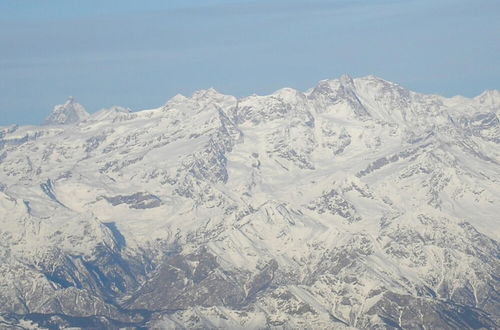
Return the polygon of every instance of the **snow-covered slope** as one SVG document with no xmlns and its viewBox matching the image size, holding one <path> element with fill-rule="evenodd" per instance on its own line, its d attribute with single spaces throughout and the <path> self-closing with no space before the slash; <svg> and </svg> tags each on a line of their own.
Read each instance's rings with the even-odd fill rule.
<svg viewBox="0 0 500 330">
<path fill-rule="evenodd" d="M 29 324 L 107 328 L 143 326 L 154 328 L 294 329 L 299 328 L 494 328 L 500 325 L 499 283 L 500 195 L 500 154 L 499 91 L 488 91 L 473 99 L 419 94 L 373 76 L 354 79 L 345 75 L 339 79 L 322 81 L 306 92 L 285 88 L 267 96 L 231 97 L 211 89 L 197 92 L 190 97 L 176 96 L 160 108 L 135 112 L 117 106 L 91 115 L 71 99 L 54 110 L 44 126 L 0 127 L 0 324 Z"/>
</svg>

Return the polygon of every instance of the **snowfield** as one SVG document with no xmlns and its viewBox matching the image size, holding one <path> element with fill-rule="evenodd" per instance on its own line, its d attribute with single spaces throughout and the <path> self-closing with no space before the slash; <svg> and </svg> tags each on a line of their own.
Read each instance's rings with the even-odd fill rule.
<svg viewBox="0 0 500 330">
<path fill-rule="evenodd" d="M 498 328 L 500 324 L 500 242 L 500 91 L 487 91 L 473 99 L 419 94 L 374 76 L 358 78 L 345 77 L 322 81 L 306 92 L 285 88 L 265 97 L 255 95 L 239 99 L 210 89 L 194 93 L 191 97 L 178 95 L 157 109 L 138 111 L 115 107 L 90 115 L 72 98 L 55 108 L 42 126 L 0 126 L 0 325 L 30 329 L 40 328 L 265 329 L 454 329 Z"/>
</svg>

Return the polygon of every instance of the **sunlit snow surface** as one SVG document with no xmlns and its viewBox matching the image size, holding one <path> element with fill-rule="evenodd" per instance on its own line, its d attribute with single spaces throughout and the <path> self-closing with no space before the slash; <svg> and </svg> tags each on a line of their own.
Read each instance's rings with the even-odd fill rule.
<svg viewBox="0 0 500 330">
<path fill-rule="evenodd" d="M 418 94 L 373 76 L 355 79 L 343 75 L 340 79 L 322 81 L 305 93 L 286 88 L 267 96 L 254 96 L 238 99 L 210 90 L 197 92 L 189 98 L 178 95 L 160 108 L 135 112 L 117 106 L 89 116 L 73 99 L 55 108 L 44 126 L 0 127 L 0 312 L 7 316 L 37 313 L 85 317 L 99 315 L 123 324 L 147 324 L 151 327 L 294 328 L 368 328 L 374 326 L 414 327 L 425 323 L 431 328 L 493 326 L 499 317 L 498 288 L 500 221 L 500 91 L 488 91 L 473 99 Z M 152 315 L 133 315 L 126 310 L 150 310 Z M 445 312 L 456 322 L 438 316 Z"/>
</svg>

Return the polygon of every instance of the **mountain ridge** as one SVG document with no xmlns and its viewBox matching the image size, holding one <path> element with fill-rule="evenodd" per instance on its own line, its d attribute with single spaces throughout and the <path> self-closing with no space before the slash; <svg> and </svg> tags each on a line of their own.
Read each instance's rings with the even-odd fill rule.
<svg viewBox="0 0 500 330">
<path fill-rule="evenodd" d="M 287 87 L 265 96 L 253 95 L 239 99 L 210 89 L 196 92 L 190 97 L 176 96 L 159 108 L 134 112 L 117 107 L 71 121 L 57 120 L 52 125 L 11 127 L 0 129 L 0 202 L 2 230 L 1 316 L 13 324 L 30 320 L 44 327 L 51 324 L 78 326 L 92 324 L 112 329 L 125 325 L 164 328 L 399 328 L 416 328 L 420 325 L 449 329 L 458 328 L 496 327 L 499 321 L 498 288 L 498 210 L 500 191 L 500 126 L 498 118 L 499 92 L 489 92 L 470 99 L 419 94 L 374 76 L 359 78 L 344 77 L 322 81 L 304 93 Z"/>
</svg>

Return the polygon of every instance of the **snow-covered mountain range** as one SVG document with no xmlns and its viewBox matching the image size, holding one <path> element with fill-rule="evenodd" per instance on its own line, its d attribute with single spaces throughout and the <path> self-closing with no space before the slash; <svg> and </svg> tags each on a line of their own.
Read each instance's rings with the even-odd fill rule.
<svg viewBox="0 0 500 330">
<path fill-rule="evenodd" d="M 345 75 L 339 79 L 322 81 L 306 92 L 285 88 L 265 97 L 255 95 L 239 99 L 210 89 L 197 92 L 190 97 L 177 95 L 160 108 L 134 112 L 119 106 L 90 115 L 72 98 L 54 109 L 42 126 L 0 127 L 0 325 L 7 327 L 81 328 L 230 329 L 441 329 L 498 328 L 500 324 L 500 91 L 487 91 L 473 99 L 419 94 L 374 76 L 353 79 Z"/>
</svg>

